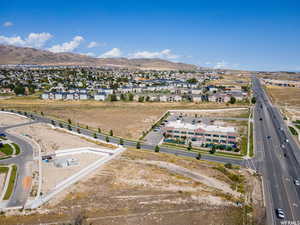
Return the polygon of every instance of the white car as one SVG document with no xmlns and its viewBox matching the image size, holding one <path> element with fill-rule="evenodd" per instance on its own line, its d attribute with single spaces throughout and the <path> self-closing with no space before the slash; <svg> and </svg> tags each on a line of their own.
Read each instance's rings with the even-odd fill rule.
<svg viewBox="0 0 300 225">
<path fill-rule="evenodd" d="M 285 218 L 285 214 L 283 210 L 284 209 L 279 208 L 277 209 L 276 210 L 276 214 L 279 219 L 284 219 Z"/>
</svg>

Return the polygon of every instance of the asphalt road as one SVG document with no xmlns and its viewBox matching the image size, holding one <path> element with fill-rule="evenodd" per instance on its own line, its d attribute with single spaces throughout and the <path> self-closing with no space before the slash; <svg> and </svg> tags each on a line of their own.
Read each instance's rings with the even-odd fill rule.
<svg viewBox="0 0 300 225">
<path fill-rule="evenodd" d="M 24 206 L 26 201 L 29 194 L 29 188 L 28 190 L 24 189 L 23 185 L 23 181 L 26 176 L 32 176 L 32 171 L 28 168 L 29 164 L 29 163 L 33 161 L 33 150 L 31 145 L 23 139 L 10 134 L 4 131 L 15 126 L 9 126 L 10 127 L 0 127 L 0 133 L 4 133 L 6 134 L 8 139 L 17 144 L 18 144 L 21 150 L 20 154 L 15 157 L 7 159 L 0 160 L 0 164 L 8 165 L 9 164 L 15 164 L 17 167 L 17 178 L 15 183 L 15 187 L 11 197 L 8 202 L 6 206 L 9 207 L 16 207 L 20 206 L 22 207 Z M 31 123 L 27 123 L 25 124 L 30 124 L 34 122 L 29 122 Z M 21 126 L 19 125 L 15 125 L 17 126 Z"/>
<path fill-rule="evenodd" d="M 264 183 L 264 191 L 266 200 L 267 218 L 267 224 L 282 224 L 281 222 L 285 221 L 289 222 L 300 223 L 300 187 L 295 186 L 294 181 L 295 178 L 300 178 L 299 173 L 300 169 L 299 164 L 300 160 L 300 151 L 297 145 L 294 141 L 286 127 L 282 117 L 277 108 L 272 105 L 261 85 L 257 78 L 253 78 L 253 90 L 257 99 L 256 105 L 254 109 L 254 121 L 256 153 L 255 157 L 250 163 L 256 168 L 258 172 L 262 174 Z M 284 210 L 286 218 L 284 219 L 278 219 L 274 209 L 281 208 Z"/>
</svg>

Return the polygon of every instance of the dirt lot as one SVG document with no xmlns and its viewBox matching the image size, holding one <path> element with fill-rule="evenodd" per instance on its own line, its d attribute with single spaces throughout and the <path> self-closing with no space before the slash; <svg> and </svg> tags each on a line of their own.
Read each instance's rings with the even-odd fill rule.
<svg viewBox="0 0 300 225">
<path fill-rule="evenodd" d="M 19 135 L 25 135 L 31 138 L 37 142 L 41 146 L 42 155 L 47 154 L 53 153 L 57 150 L 74 148 L 87 147 L 99 147 L 99 145 L 79 137 L 57 129 L 53 129 L 48 125 L 41 123 L 37 123 L 35 124 L 28 125 L 10 129 L 9 128 L 9 132 Z"/>
<path fill-rule="evenodd" d="M 57 159 L 70 158 L 77 160 L 79 164 L 77 165 L 70 166 L 65 168 L 59 168 L 54 165 L 53 162 L 42 162 L 43 181 L 42 186 L 42 191 L 44 194 L 48 192 L 54 187 L 62 181 L 74 174 L 78 172 L 92 163 L 101 158 L 101 156 L 91 153 L 83 153 L 81 154 L 71 155 L 67 155 L 62 157 L 58 157 Z M 60 196 L 62 196 L 61 193 Z"/>
<path fill-rule="evenodd" d="M 283 87 L 267 86 L 267 91 L 269 95 L 274 103 L 279 105 L 284 106 L 287 104 L 288 106 L 299 107 L 300 107 L 300 88 L 293 88 L 291 87 L 287 88 Z"/>
<path fill-rule="evenodd" d="M 30 122 L 30 119 L 25 118 L 15 115 L 7 113 L 0 112 L 0 127 L 3 126 L 9 126 L 23 123 Z"/>
<path fill-rule="evenodd" d="M 128 149 L 119 158 L 112 161 L 73 187 L 65 199 L 56 205 L 46 205 L 36 213 L 25 216 L 9 216 L 0 218 L 0 224 L 13 224 L 17 221 L 22 221 L 23 224 L 34 224 L 52 222 L 68 223 L 74 221 L 78 215 L 86 215 L 88 221 L 95 225 L 102 224 L 108 224 L 115 225 L 119 224 L 134 225 L 138 224 L 149 225 L 180 225 L 190 224 L 237 225 L 244 224 L 243 207 L 237 207 L 235 203 L 240 194 L 232 190 L 232 181 L 223 173 L 216 169 L 217 164 L 173 156 L 161 153 L 154 153 L 146 151 Z M 260 190 L 259 185 L 255 185 L 255 177 L 242 170 L 233 169 L 229 171 L 237 175 L 243 173 L 247 180 L 245 190 L 253 198 L 253 202 L 257 202 L 257 208 L 261 203 L 261 194 L 252 194 L 254 190 Z"/>
<path fill-rule="evenodd" d="M 107 133 L 112 129 L 115 135 L 131 139 L 137 139 L 142 133 L 150 128 L 154 121 L 158 120 L 168 109 L 182 109 L 229 108 L 225 104 L 205 103 L 201 104 L 189 103 L 147 103 L 125 102 L 113 102 L 79 101 L 45 101 L 36 99 L 16 98 L 6 100 L 0 100 L 1 107 L 13 108 L 19 110 L 42 112 L 46 115 L 65 120 L 71 119 L 75 123 L 79 123 L 83 125 L 87 125 L 92 128 L 100 128 Z M 230 107 L 242 107 L 246 105 L 230 105 Z"/>
</svg>

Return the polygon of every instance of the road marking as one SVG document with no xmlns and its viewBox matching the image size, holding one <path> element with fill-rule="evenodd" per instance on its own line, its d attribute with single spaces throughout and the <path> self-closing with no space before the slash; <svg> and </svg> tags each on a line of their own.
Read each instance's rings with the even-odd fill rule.
<svg viewBox="0 0 300 225">
<path fill-rule="evenodd" d="M 29 176 L 26 176 L 23 180 L 22 185 L 23 183 L 23 187 L 25 190 L 29 190 L 31 186 L 32 180 L 33 179 Z"/>
</svg>

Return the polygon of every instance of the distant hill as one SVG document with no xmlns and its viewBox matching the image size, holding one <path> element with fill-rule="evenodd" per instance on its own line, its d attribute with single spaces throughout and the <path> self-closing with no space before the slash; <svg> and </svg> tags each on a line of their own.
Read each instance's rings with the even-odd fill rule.
<svg viewBox="0 0 300 225">
<path fill-rule="evenodd" d="M 180 63 L 176 63 L 161 59 L 145 59 L 143 58 L 139 59 L 117 58 L 95 58 L 79 54 L 69 53 L 53 53 L 49 51 L 41 50 L 32 48 L 11 46 L 4 45 L 0 45 L 0 64 L 27 64 L 50 65 L 75 65 L 98 66 L 123 67 L 126 68 L 147 69 L 176 70 L 194 70 L 198 67 L 190 64 Z"/>
</svg>

